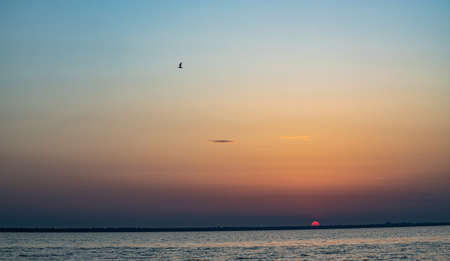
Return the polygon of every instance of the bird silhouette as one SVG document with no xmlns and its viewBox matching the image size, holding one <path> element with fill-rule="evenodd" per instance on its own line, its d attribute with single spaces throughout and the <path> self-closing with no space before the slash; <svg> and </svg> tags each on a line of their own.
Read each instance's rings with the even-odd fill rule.
<svg viewBox="0 0 450 261">
<path fill-rule="evenodd" d="M 180 69 L 184 68 L 182 66 L 182 62 L 180 62 L 178 66 L 179 70 Z"/>
</svg>

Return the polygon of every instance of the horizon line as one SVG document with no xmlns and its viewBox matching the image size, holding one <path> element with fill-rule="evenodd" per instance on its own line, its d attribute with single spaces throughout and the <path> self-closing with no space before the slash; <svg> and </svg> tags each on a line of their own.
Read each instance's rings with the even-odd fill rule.
<svg viewBox="0 0 450 261">
<path fill-rule="evenodd" d="M 180 227 L 100 227 L 63 227 L 57 228 L 53 227 L 0 227 L 0 233 L 15 232 L 32 232 L 36 233 L 43 232 L 200 232 L 239 231 L 275 230 L 302 230 L 325 229 L 346 229 L 369 228 L 384 228 L 407 227 L 430 226 L 450 226 L 450 222 L 420 222 L 416 223 L 408 222 L 395 223 L 385 222 L 387 223 L 371 224 L 343 225 L 327 225 L 313 226 L 309 225 L 305 226 L 216 226 L 214 227 L 210 226 L 200 227 L 202 226 Z"/>
</svg>

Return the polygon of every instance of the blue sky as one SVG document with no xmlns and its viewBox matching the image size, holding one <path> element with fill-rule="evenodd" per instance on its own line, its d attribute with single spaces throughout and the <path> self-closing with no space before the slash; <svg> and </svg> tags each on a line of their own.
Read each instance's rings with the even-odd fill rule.
<svg viewBox="0 0 450 261">
<path fill-rule="evenodd" d="M 0 152 L 4 175 L 0 177 L 0 203 L 7 207 L 0 211 L 0 225 L 102 225 L 101 220 L 110 225 L 187 225 L 218 224 L 230 225 L 250 224 L 253 218 L 263 225 L 310 224 L 310 217 L 321 217 L 321 223 L 363 223 L 391 221 L 442 221 L 450 218 L 448 206 L 450 197 L 446 187 L 449 181 L 450 81 L 450 2 L 444 1 L 1 1 L 0 9 Z M 211 144 L 212 139 L 234 139 L 234 144 Z M 82 221 L 72 213 L 98 218 L 96 222 Z M 334 208 L 333 196 L 342 200 L 342 208 Z M 154 217 L 141 206 L 161 210 Z M 122 211 L 128 214 L 116 219 L 106 217 Z M 407 195 L 412 195 L 418 207 L 410 206 Z M 23 217 L 28 207 L 35 212 L 30 218 Z M 351 199 L 360 209 L 350 210 Z M 184 70 L 177 70 L 178 61 L 183 61 Z M 318 199 L 316 204 L 309 202 L 312 195 Z M 307 137 L 300 139 L 286 139 L 280 137 Z M 96 213 L 90 202 L 100 209 Z M 116 196 L 117 204 L 110 203 Z"/>
</svg>

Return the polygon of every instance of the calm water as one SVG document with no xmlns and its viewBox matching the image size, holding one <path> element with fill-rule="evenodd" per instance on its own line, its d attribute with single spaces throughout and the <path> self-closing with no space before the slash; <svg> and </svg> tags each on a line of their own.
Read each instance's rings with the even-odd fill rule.
<svg viewBox="0 0 450 261">
<path fill-rule="evenodd" d="M 0 233 L 0 260 L 119 260 L 126 259 L 143 260 L 152 259 L 175 260 L 234 260 L 245 259 L 264 260 L 268 259 L 287 260 L 376 260 L 382 259 L 393 260 L 450 260 L 450 226 L 433 227 L 358 229 L 314 230 L 280 231 L 211 232 L 134 233 Z"/>
</svg>

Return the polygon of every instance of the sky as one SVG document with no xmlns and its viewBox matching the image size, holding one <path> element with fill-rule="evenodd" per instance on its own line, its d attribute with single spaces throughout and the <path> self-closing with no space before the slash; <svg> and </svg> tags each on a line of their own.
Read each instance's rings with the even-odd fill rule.
<svg viewBox="0 0 450 261">
<path fill-rule="evenodd" d="M 73 1 L 11 1 L 0 2 L 0 227 L 181 226 L 223 226 L 306 225 L 315 219 L 326 225 L 396 222 L 450 221 L 450 21 L 450 3 L 446 1 Z M 176 68 L 183 61 L 183 69 Z"/>
</svg>

